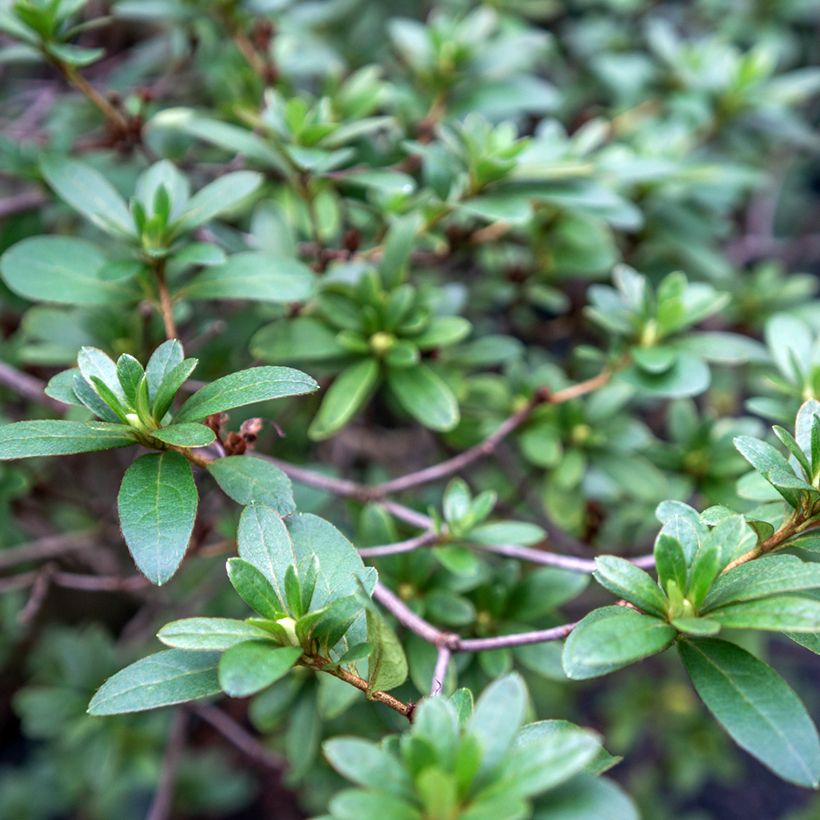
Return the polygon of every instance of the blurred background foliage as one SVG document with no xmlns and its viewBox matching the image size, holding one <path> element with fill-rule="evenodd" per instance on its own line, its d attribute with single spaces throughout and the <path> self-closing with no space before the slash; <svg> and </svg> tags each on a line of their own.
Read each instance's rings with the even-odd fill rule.
<svg viewBox="0 0 820 820">
<path fill-rule="evenodd" d="M 310 398 L 287 403 L 260 435 L 257 449 L 375 482 L 421 467 L 478 442 L 544 385 L 557 390 L 632 351 L 636 361 L 614 383 L 586 398 L 538 409 L 495 458 L 470 470 L 471 487 L 498 492 L 497 514 L 531 524 L 563 552 L 644 553 L 657 528 L 653 509 L 665 498 L 750 509 L 764 500 L 730 441 L 737 434 L 761 434 L 771 420 L 788 426 L 801 399 L 820 396 L 818 110 L 820 9 L 814 0 L 696 0 L 688 4 L 639 0 L 374 2 L 367 0 L 140 0 L 65 2 L 45 57 L 21 37 L 0 39 L 0 251 L 36 234 L 62 234 L 94 241 L 110 261 L 127 258 L 122 238 L 107 236 L 50 193 L 39 160 L 72 152 L 128 197 L 152 160 L 170 158 L 198 189 L 229 167 L 261 171 L 267 179 L 248 208 L 233 210 L 193 236 L 201 245 L 169 275 L 178 295 L 176 318 L 206 380 L 257 361 L 295 363 L 324 382 L 346 372 L 363 398 L 347 416 Z M 116 526 L 110 489 L 126 457 L 113 454 L 0 466 L 0 818 L 142 818 L 151 804 L 176 719 L 168 712 L 101 720 L 84 714 L 89 697 L 107 675 L 144 653 L 160 623 L 187 614 L 240 615 L 223 582 L 219 543 L 234 533 L 237 511 L 208 489 L 193 542 L 199 554 L 167 588 L 93 591 L 43 584 L 38 562 L 17 562 L 21 545 L 72 542 L 71 550 L 44 551 L 51 571 L 128 575 L 128 556 Z M 820 801 L 776 779 L 735 748 L 703 711 L 676 665 L 661 657 L 602 682 L 568 685 L 554 644 L 455 657 L 458 684 L 478 690 L 513 667 L 524 674 L 539 717 L 564 717 L 600 730 L 610 751 L 626 757 L 611 773 L 651 819 L 817 818 Z M 258 733 L 267 755 L 249 758 L 199 711 L 192 712 L 173 808 L 178 817 L 295 817 L 321 813 L 342 782 L 318 753 L 321 739 L 350 732 L 377 738 L 402 724 L 331 678 L 294 674 L 229 713 Z M 381 577 L 433 623 L 477 636 L 562 623 L 606 598 L 577 575 L 469 553 L 457 545 L 376 560 Z M 5 276 L 0 311 L 2 361 L 45 379 L 74 362 L 81 344 L 142 357 L 163 337 L 160 318 L 140 304 L 90 305 L 22 297 Z M 205 271 L 247 252 L 313 261 L 324 274 L 301 313 L 275 296 L 198 281 Z M 412 536 L 375 508 L 296 486 L 297 506 L 329 517 L 362 547 Z M 380 264 L 382 280 L 406 302 L 400 329 L 375 310 L 366 252 L 386 240 L 401 259 L 402 229 L 412 246 L 411 274 L 403 287 L 388 252 Z M 755 650 L 772 656 L 818 714 L 817 661 L 780 641 L 756 639 Z M 400 692 L 411 700 L 428 690 L 436 650 L 409 635 L 410 680 Z M 104 128 L 99 111 L 64 81 L 80 71 L 137 130 Z M 421 407 L 408 403 L 394 373 L 420 358 L 436 402 Z M 49 413 L 4 387 L 3 421 Z M 441 488 L 428 486 L 411 497 L 420 510 L 441 506 Z M 676 300 L 685 304 L 690 324 L 675 319 Z"/>
</svg>

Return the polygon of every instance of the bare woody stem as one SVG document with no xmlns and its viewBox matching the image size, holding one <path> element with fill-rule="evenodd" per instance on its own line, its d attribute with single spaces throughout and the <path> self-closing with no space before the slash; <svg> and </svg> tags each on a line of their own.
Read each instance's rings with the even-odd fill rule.
<svg viewBox="0 0 820 820">
<path fill-rule="evenodd" d="M 173 305 L 167 285 L 165 273 L 165 263 L 164 259 L 159 259 L 154 262 L 152 266 L 156 281 L 162 319 L 167 340 L 172 340 L 178 338 L 177 331 L 173 315 Z"/>
<path fill-rule="evenodd" d="M 722 575 L 739 566 L 762 556 L 777 549 L 793 536 L 801 532 L 816 523 L 816 518 L 811 516 L 807 517 L 795 514 L 784 523 L 775 533 L 752 549 L 730 562 L 723 570 Z"/>
<path fill-rule="evenodd" d="M 303 664 L 318 671 L 327 673 L 351 685 L 365 693 L 369 699 L 382 703 L 407 718 L 411 719 L 415 704 L 406 703 L 383 691 L 370 691 L 367 681 L 342 667 L 333 666 L 330 661 L 324 658 L 304 656 L 302 660 Z"/>
<path fill-rule="evenodd" d="M 75 67 L 59 62 L 56 64 L 68 83 L 81 93 L 98 108 L 114 131 L 123 134 L 128 133 L 130 126 L 128 120 L 118 109 L 89 83 Z"/>
</svg>

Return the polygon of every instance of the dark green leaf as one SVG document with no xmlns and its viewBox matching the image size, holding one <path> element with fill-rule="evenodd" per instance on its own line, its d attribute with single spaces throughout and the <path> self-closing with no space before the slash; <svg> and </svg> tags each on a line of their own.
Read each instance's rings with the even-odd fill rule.
<svg viewBox="0 0 820 820">
<path fill-rule="evenodd" d="M 227 618 L 194 617 L 170 622 L 161 628 L 157 636 L 163 643 L 171 647 L 194 651 L 224 651 L 235 645 L 249 640 L 271 638 L 264 631 L 244 621 Z"/>
<path fill-rule="evenodd" d="M 283 397 L 301 395 L 312 392 L 319 387 L 311 377 L 294 369 L 282 367 L 255 367 L 225 376 L 203 387 L 189 398 L 174 417 L 176 421 L 196 421 L 213 414 L 255 403 Z"/>
<path fill-rule="evenodd" d="M 131 429 L 123 425 L 99 421 L 79 422 L 60 420 L 36 420 L 17 422 L 0 427 L 0 460 L 8 460 L 40 456 L 53 456 L 100 451 L 135 444 Z"/>
<path fill-rule="evenodd" d="M 107 715 L 148 710 L 163 706 L 178 704 L 218 694 L 220 690 L 217 675 L 218 654 L 171 649 L 165 650 L 137 661 L 114 675 L 103 684 L 91 700 L 88 711 L 93 715 Z"/>
<path fill-rule="evenodd" d="M 806 710 L 791 688 L 774 670 L 738 646 L 716 639 L 680 641 L 679 648 L 684 663 L 698 693 L 711 712 L 738 744 L 783 778 L 799 785 L 816 788 L 820 779 L 820 744 L 816 730 Z"/>
<path fill-rule="evenodd" d="M 120 489 L 117 502 L 121 528 L 130 551 L 140 571 L 154 583 L 160 585 L 164 583 L 175 573 L 186 552 L 196 516 L 198 497 L 189 462 L 176 452 L 141 455 L 126 471 Z"/>
<path fill-rule="evenodd" d="M 302 654 L 302 649 L 294 647 L 275 647 L 268 641 L 247 641 L 230 647 L 221 657 L 218 668 L 219 685 L 230 697 L 247 697 L 266 688 L 284 676 L 296 663 Z"/>
<path fill-rule="evenodd" d="M 271 507 L 281 515 L 287 515 L 295 511 L 292 486 L 289 478 L 277 467 L 260 457 L 248 455 L 221 457 L 210 462 L 207 469 L 225 493 L 239 504 L 246 505 L 254 503 Z"/>
<path fill-rule="evenodd" d="M 376 385 L 379 375 L 379 364 L 375 359 L 367 358 L 345 368 L 336 378 L 324 397 L 318 412 L 309 429 L 310 436 L 315 440 L 321 440 L 329 437 L 343 427 L 369 399 Z"/>
<path fill-rule="evenodd" d="M 654 580 L 644 571 L 625 559 L 613 556 L 601 556 L 596 559 L 596 569 L 594 576 L 599 583 L 614 594 L 629 601 L 645 612 L 664 617 L 666 612 L 666 600 Z"/>
<path fill-rule="evenodd" d="M 458 405 L 454 395 L 442 378 L 426 365 L 422 364 L 412 368 L 390 369 L 387 376 L 388 384 L 405 410 L 425 426 L 436 431 L 447 431 L 455 427 L 460 418 Z"/>
</svg>

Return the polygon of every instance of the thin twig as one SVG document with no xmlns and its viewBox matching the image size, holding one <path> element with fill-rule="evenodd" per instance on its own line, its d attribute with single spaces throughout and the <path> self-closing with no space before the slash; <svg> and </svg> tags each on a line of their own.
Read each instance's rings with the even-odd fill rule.
<svg viewBox="0 0 820 820">
<path fill-rule="evenodd" d="M 576 625 L 575 623 L 569 623 L 552 628 L 484 638 L 460 639 L 457 650 L 467 652 L 475 652 L 502 648 L 522 646 L 565 639 Z"/>
<path fill-rule="evenodd" d="M 374 588 L 374 598 L 386 609 L 406 628 L 410 630 L 428 642 L 437 645 L 447 644 L 458 637 L 442 631 L 437 628 L 416 614 L 387 587 L 379 581 Z"/>
<path fill-rule="evenodd" d="M 5 570 L 22 564 L 50 559 L 67 553 L 85 549 L 93 545 L 97 534 L 92 532 L 70 533 L 48 536 L 23 544 L 0 551 L 0 570 Z"/>
<path fill-rule="evenodd" d="M 451 651 L 449 647 L 441 644 L 438 648 L 437 660 L 434 669 L 430 693 L 430 697 L 439 695 L 442 693 L 448 670 L 451 657 Z"/>
<path fill-rule="evenodd" d="M 0 220 L 18 213 L 24 212 L 38 208 L 43 205 L 48 201 L 46 194 L 38 189 L 27 189 L 11 195 L 0 200 Z"/>
<path fill-rule="evenodd" d="M 172 815 L 175 783 L 178 766 L 185 747 L 188 714 L 183 708 L 177 708 L 174 713 L 165 754 L 162 765 L 161 774 L 156 792 L 145 820 L 168 820 Z"/>
<path fill-rule="evenodd" d="M 358 551 L 360 556 L 370 558 L 387 556 L 414 551 L 418 548 L 435 544 L 438 541 L 439 535 L 433 531 L 426 531 L 419 535 L 399 542 L 377 546 L 360 548 Z"/>
<path fill-rule="evenodd" d="M 0 383 L 19 395 L 52 409 L 64 412 L 66 408 L 63 404 L 48 396 L 44 392 L 44 383 L 35 377 L 23 372 L 4 362 L 0 362 Z"/>
<path fill-rule="evenodd" d="M 192 704 L 187 708 L 210 725 L 229 742 L 243 754 L 251 760 L 260 765 L 275 772 L 280 773 L 286 768 L 287 764 L 285 758 L 268 749 L 248 731 L 224 711 L 211 704 Z"/>
</svg>

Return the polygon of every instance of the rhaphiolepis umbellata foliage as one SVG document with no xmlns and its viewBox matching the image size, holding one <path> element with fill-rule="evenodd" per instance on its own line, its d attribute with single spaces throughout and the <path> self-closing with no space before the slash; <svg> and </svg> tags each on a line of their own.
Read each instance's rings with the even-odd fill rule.
<svg viewBox="0 0 820 820">
<path fill-rule="evenodd" d="M 730 4 L 438 2 L 429 13 L 362 1 L 107 2 L 16 0 L 0 3 L 1 56 L 14 69 L 4 103 L 21 108 L 34 77 L 64 82 L 0 147 L 0 161 L 24 188 L 3 235 L 0 269 L 7 305 L 1 383 L 30 403 L 8 403 L 0 436 L 0 494 L 10 575 L 4 590 L 2 664 L 56 594 L 114 592 L 140 605 L 129 624 L 100 616 L 131 648 L 115 651 L 103 629 L 54 628 L 33 654 L 31 681 L 14 702 L 28 736 L 46 739 L 53 767 L 68 772 L 85 736 L 111 766 L 27 810 L 44 819 L 82 804 L 95 819 L 156 784 L 169 709 L 177 706 L 167 756 L 185 762 L 161 783 L 185 807 L 185 785 L 225 782 L 230 763 L 185 750 L 185 721 L 204 720 L 269 766 L 281 765 L 217 705 L 220 698 L 249 699 L 248 720 L 283 756 L 288 785 L 307 787 L 302 807 L 338 819 L 637 818 L 636 804 L 607 772 L 626 756 L 653 709 L 662 715 L 658 755 L 681 775 L 670 793 L 700 786 L 731 755 L 697 700 L 735 743 L 791 785 L 820 786 L 820 742 L 811 716 L 788 681 L 764 660 L 776 646 L 787 676 L 820 653 L 820 311 L 814 278 L 794 272 L 797 263 L 817 264 L 816 235 L 804 237 L 801 212 L 816 208 L 801 177 L 819 146 L 809 108 L 820 87 L 809 13 L 799 2 L 758 13 Z M 29 551 L 27 532 L 91 539 L 77 555 L 98 554 L 79 572 L 59 550 Z M 584 715 L 573 694 L 594 677 L 617 705 L 606 717 Z M 242 780 L 203 799 L 202 812 L 246 805 L 254 785 Z M 652 786 L 635 778 L 635 798 L 652 817 L 665 817 Z M 645 690 L 622 669 L 638 663 L 671 687 Z M 16 811 L 18 794 L 0 775 L 0 814 Z M 145 779 L 123 761 L 142 742 Z M 68 472 L 49 457 L 70 456 Z M 714 744 L 711 760 L 696 732 Z M 121 559 L 124 542 L 137 573 Z"/>
</svg>

